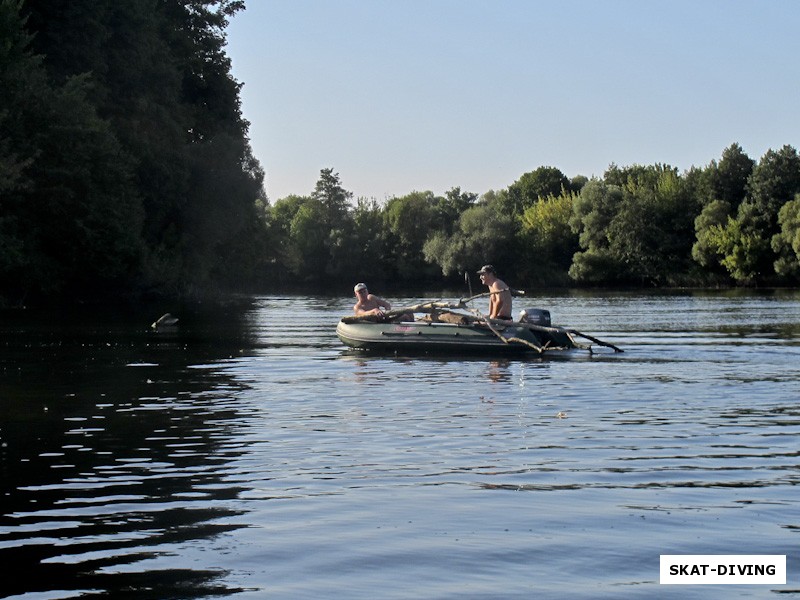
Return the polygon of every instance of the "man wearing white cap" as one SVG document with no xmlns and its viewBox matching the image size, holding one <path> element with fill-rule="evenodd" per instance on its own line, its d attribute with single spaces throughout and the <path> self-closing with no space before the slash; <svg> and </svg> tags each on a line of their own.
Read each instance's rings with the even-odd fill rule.
<svg viewBox="0 0 800 600">
<path fill-rule="evenodd" d="M 372 315 L 380 318 L 383 317 L 384 311 L 391 309 L 391 304 L 382 298 L 369 293 L 365 283 L 357 283 L 354 287 L 354 292 L 358 301 L 353 308 L 355 316 L 361 316 Z"/>
<path fill-rule="evenodd" d="M 509 287 L 501 280 L 497 278 L 495 269 L 492 265 L 488 264 L 482 267 L 478 272 L 481 280 L 489 289 L 490 294 L 489 307 L 489 318 L 507 320 L 512 320 L 512 296 Z"/>
</svg>

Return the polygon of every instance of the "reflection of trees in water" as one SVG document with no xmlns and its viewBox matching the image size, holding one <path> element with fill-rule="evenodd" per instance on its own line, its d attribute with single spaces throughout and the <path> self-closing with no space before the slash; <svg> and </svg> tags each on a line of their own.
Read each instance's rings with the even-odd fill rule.
<svg viewBox="0 0 800 600">
<path fill-rule="evenodd" d="M 237 314 L 227 314 L 223 324 L 206 316 L 182 319 L 182 327 L 165 335 L 148 332 L 146 325 L 114 322 L 101 323 L 83 317 L 65 322 L 27 318 L 25 322 L 3 324 L 4 347 L 0 360 L 0 558 L 8 573 L 24 574 L 4 579 L 3 591 L 8 594 L 55 590 L 105 590 L 96 596 L 120 598 L 198 597 L 235 592 L 219 582 L 224 572 L 188 568 L 180 548 L 193 540 L 209 539 L 242 526 L 219 522 L 242 512 L 229 506 L 243 488 L 226 483 L 225 464 L 237 455 L 233 441 L 243 421 L 237 395 L 247 386 L 219 366 L 219 361 L 240 355 L 254 344 Z M 154 560 L 168 566 L 162 570 L 137 567 L 137 562 Z"/>
</svg>

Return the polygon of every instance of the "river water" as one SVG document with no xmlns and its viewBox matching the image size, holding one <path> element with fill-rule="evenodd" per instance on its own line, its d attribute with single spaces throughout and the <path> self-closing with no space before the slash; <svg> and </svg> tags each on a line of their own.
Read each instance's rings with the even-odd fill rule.
<svg viewBox="0 0 800 600">
<path fill-rule="evenodd" d="M 366 356 L 344 349 L 334 334 L 335 322 L 353 306 L 351 297 L 263 296 L 216 311 L 183 307 L 176 329 L 154 333 L 147 326 L 159 313 L 1 314 L 0 324 L 0 597 L 36 600 L 70 598 L 580 598 L 759 598 L 800 591 L 800 292 L 566 294 L 529 298 L 523 305 L 550 308 L 555 323 L 580 329 L 624 348 L 623 355 L 604 349 L 567 358 L 519 358 Z M 787 554 L 786 586 L 660 586 L 660 554 Z"/>
</svg>

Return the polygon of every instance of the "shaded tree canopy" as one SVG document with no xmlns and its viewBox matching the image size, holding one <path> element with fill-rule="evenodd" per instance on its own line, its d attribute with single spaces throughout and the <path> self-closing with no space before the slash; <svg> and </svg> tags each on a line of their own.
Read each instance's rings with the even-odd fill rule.
<svg viewBox="0 0 800 600">
<path fill-rule="evenodd" d="M 0 307 L 45 298 L 78 299 L 159 294 L 198 296 L 214 290 L 275 288 L 299 284 L 349 291 L 352 281 L 367 279 L 400 285 L 453 282 L 487 262 L 495 263 L 511 285 L 796 285 L 800 276 L 798 205 L 800 201 L 800 156 L 788 144 L 753 161 L 736 142 L 707 164 L 682 173 L 666 164 L 618 166 L 612 163 L 602 177 L 569 176 L 552 166 L 534 167 L 505 188 L 478 194 L 455 186 L 440 196 L 431 191 L 414 191 L 382 201 L 354 197 L 334 168 L 322 168 L 315 188 L 270 203 L 263 190 L 264 173 L 252 153 L 240 101 L 241 84 L 234 79 L 225 49 L 228 20 L 245 8 L 241 0 L 25 0 L 0 1 Z"/>
<path fill-rule="evenodd" d="M 243 1 L 125 0 L 103 4 L 88 0 L 2 0 L 2 101 L 0 108 L 3 130 L 0 146 L 4 224 L 0 278 L 5 298 L 50 294 L 83 297 L 151 290 L 167 293 L 185 293 L 253 278 L 263 260 L 264 211 L 263 172 L 251 152 L 246 135 L 248 125 L 240 113 L 240 84 L 233 79 L 224 49 L 227 19 L 243 8 Z"/>
</svg>

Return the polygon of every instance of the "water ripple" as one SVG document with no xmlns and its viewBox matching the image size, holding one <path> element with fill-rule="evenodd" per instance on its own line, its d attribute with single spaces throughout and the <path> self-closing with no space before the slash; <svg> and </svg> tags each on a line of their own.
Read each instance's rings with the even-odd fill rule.
<svg viewBox="0 0 800 600">
<path fill-rule="evenodd" d="M 36 322 L 7 325 L 0 363 L 0 482 L 0 558 L 11 572 L 30 573 L 4 583 L 6 597 L 42 600 L 49 598 L 325 597 L 333 590 L 347 598 L 564 597 L 574 598 L 671 596 L 656 584 L 659 553 L 788 554 L 796 542 L 800 456 L 796 442 L 800 433 L 800 298 L 791 293 L 745 295 L 574 295 L 533 297 L 530 303 L 550 307 L 557 322 L 590 332 L 625 348 L 625 353 L 550 359 L 372 357 L 346 351 L 332 332 L 339 316 L 350 310 L 351 299 L 314 297 L 259 297 L 241 312 L 181 319 L 185 327 L 158 337 L 141 327 L 117 322 L 105 329 L 66 323 L 60 330 Z M 729 590 L 706 589 L 703 598 L 729 598 Z"/>
</svg>

